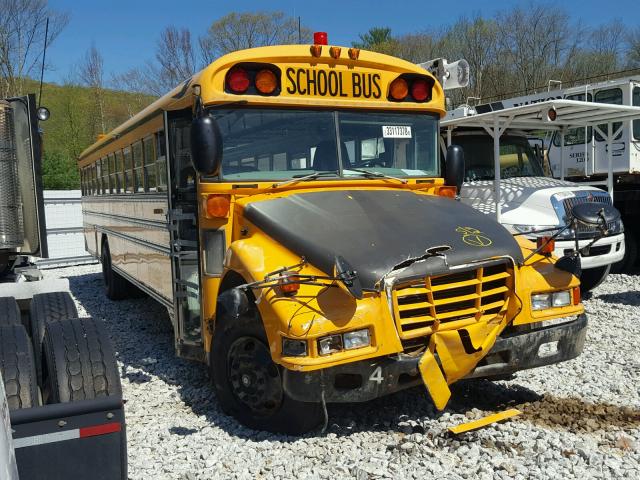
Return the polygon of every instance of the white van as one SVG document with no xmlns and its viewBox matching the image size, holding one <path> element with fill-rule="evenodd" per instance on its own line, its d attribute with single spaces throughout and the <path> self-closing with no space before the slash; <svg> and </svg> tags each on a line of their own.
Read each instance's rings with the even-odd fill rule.
<svg viewBox="0 0 640 480">
<path fill-rule="evenodd" d="M 550 231 L 538 234 L 532 232 L 556 227 L 560 228 L 568 224 L 571 207 L 577 203 L 596 202 L 611 204 L 611 198 L 607 192 L 594 187 L 565 181 L 545 176 L 539 157 L 531 146 L 525 133 L 508 129 L 500 136 L 500 222 L 513 233 L 523 233 L 533 241 L 537 235 L 550 236 Z M 451 143 L 459 145 L 463 148 L 466 168 L 465 181 L 460 196 L 462 201 L 487 214 L 496 214 L 496 204 L 494 194 L 494 140 L 483 128 L 459 128 L 451 132 Z M 582 266 L 581 287 L 583 291 L 588 291 L 602 282 L 609 272 L 611 265 L 623 259 L 625 248 L 622 221 L 609 226 L 611 235 L 596 241 L 586 252 L 582 252 Z M 573 253 L 575 249 L 574 232 L 569 229 L 556 241 L 554 255 L 558 257 Z M 597 230 L 580 226 L 578 233 L 580 250 L 592 243 L 597 234 Z"/>
</svg>

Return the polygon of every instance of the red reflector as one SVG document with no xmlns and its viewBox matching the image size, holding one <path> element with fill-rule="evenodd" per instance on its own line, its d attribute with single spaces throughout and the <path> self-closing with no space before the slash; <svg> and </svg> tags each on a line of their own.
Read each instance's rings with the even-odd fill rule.
<svg viewBox="0 0 640 480">
<path fill-rule="evenodd" d="M 581 299 L 580 287 L 574 287 L 572 293 L 573 293 L 572 297 L 573 303 L 573 305 L 577 305 L 580 303 Z"/>
<path fill-rule="evenodd" d="M 249 88 L 250 80 L 248 74 L 244 69 L 240 68 L 233 68 L 228 72 L 227 77 L 227 85 L 230 90 L 235 93 L 243 93 Z"/>
<path fill-rule="evenodd" d="M 429 87 L 428 82 L 422 79 L 418 79 L 413 82 L 411 88 L 411 94 L 414 100 L 422 102 L 429 98 Z"/>
<path fill-rule="evenodd" d="M 79 430 L 80 434 L 79 433 L 80 438 L 102 435 L 121 431 L 121 425 L 118 421 L 113 423 L 110 423 L 96 426 L 80 428 Z"/>
<path fill-rule="evenodd" d="M 548 255 L 552 254 L 555 249 L 555 239 L 551 239 L 551 237 L 547 236 L 537 237 L 537 248 L 540 249 L 541 247 L 540 253 Z"/>
<path fill-rule="evenodd" d="M 328 43 L 328 37 L 327 32 L 314 32 L 314 37 L 313 35 L 314 40 L 314 44 L 323 45 L 327 45 Z"/>
<path fill-rule="evenodd" d="M 457 190 L 455 186 L 441 186 L 437 188 L 437 195 L 451 198 L 455 198 L 456 196 Z"/>
</svg>

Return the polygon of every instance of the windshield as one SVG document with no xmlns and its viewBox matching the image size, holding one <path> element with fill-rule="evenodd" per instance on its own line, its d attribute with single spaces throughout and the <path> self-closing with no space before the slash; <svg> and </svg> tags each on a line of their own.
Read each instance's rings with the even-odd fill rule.
<svg viewBox="0 0 640 480">
<path fill-rule="evenodd" d="M 363 172 L 354 171 L 350 168 L 400 177 L 425 176 L 439 176 L 439 159 L 437 155 L 437 140 L 438 124 L 437 117 L 428 114 L 404 113 L 361 113 L 326 111 L 258 109 L 214 109 L 210 111 L 216 119 L 221 130 L 223 143 L 222 177 L 226 180 L 283 180 L 298 178 L 318 172 L 335 172 L 338 177 L 363 177 Z M 322 179 L 331 179 L 331 176 L 323 176 Z"/>
<path fill-rule="evenodd" d="M 502 136 L 500 140 L 500 174 L 503 179 L 518 177 L 544 176 L 543 170 L 526 138 Z M 463 147 L 465 162 L 465 181 L 491 180 L 495 178 L 494 169 L 493 140 L 490 136 L 482 135 L 460 135 L 455 138 L 455 143 Z"/>
</svg>

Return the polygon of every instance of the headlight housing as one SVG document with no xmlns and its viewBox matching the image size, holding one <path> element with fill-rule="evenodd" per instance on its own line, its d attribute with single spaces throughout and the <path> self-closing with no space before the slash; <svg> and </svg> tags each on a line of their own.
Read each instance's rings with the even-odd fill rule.
<svg viewBox="0 0 640 480">
<path fill-rule="evenodd" d="M 572 305 L 572 290 L 562 290 L 556 292 L 540 293 L 531 295 L 531 307 L 533 311 L 538 311 L 547 309 L 564 307 Z"/>
<path fill-rule="evenodd" d="M 345 334 L 334 334 L 323 337 L 318 340 L 318 351 L 320 355 L 327 355 L 346 350 L 353 350 L 370 346 L 371 340 L 369 329 L 367 328 L 344 333 Z"/>
</svg>

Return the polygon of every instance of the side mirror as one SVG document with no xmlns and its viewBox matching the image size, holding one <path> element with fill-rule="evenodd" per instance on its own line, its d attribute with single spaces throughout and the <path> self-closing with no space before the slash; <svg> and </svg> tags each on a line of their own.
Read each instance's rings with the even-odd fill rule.
<svg viewBox="0 0 640 480">
<path fill-rule="evenodd" d="M 221 133 L 217 124 L 214 118 L 207 115 L 194 117 L 191 128 L 191 157 L 194 169 L 201 175 L 212 176 L 218 175 L 220 170 L 222 159 L 222 142 Z"/>
<path fill-rule="evenodd" d="M 607 225 L 616 222 L 621 219 L 621 214 L 616 208 L 611 205 L 591 202 L 586 202 L 573 206 L 571 212 L 574 218 L 579 222 L 585 225 L 589 226 L 607 228 Z"/>
<path fill-rule="evenodd" d="M 464 151 L 459 145 L 450 145 L 447 149 L 445 168 L 445 173 L 444 177 L 446 185 L 454 185 L 459 193 L 461 189 L 465 174 Z"/>
</svg>

